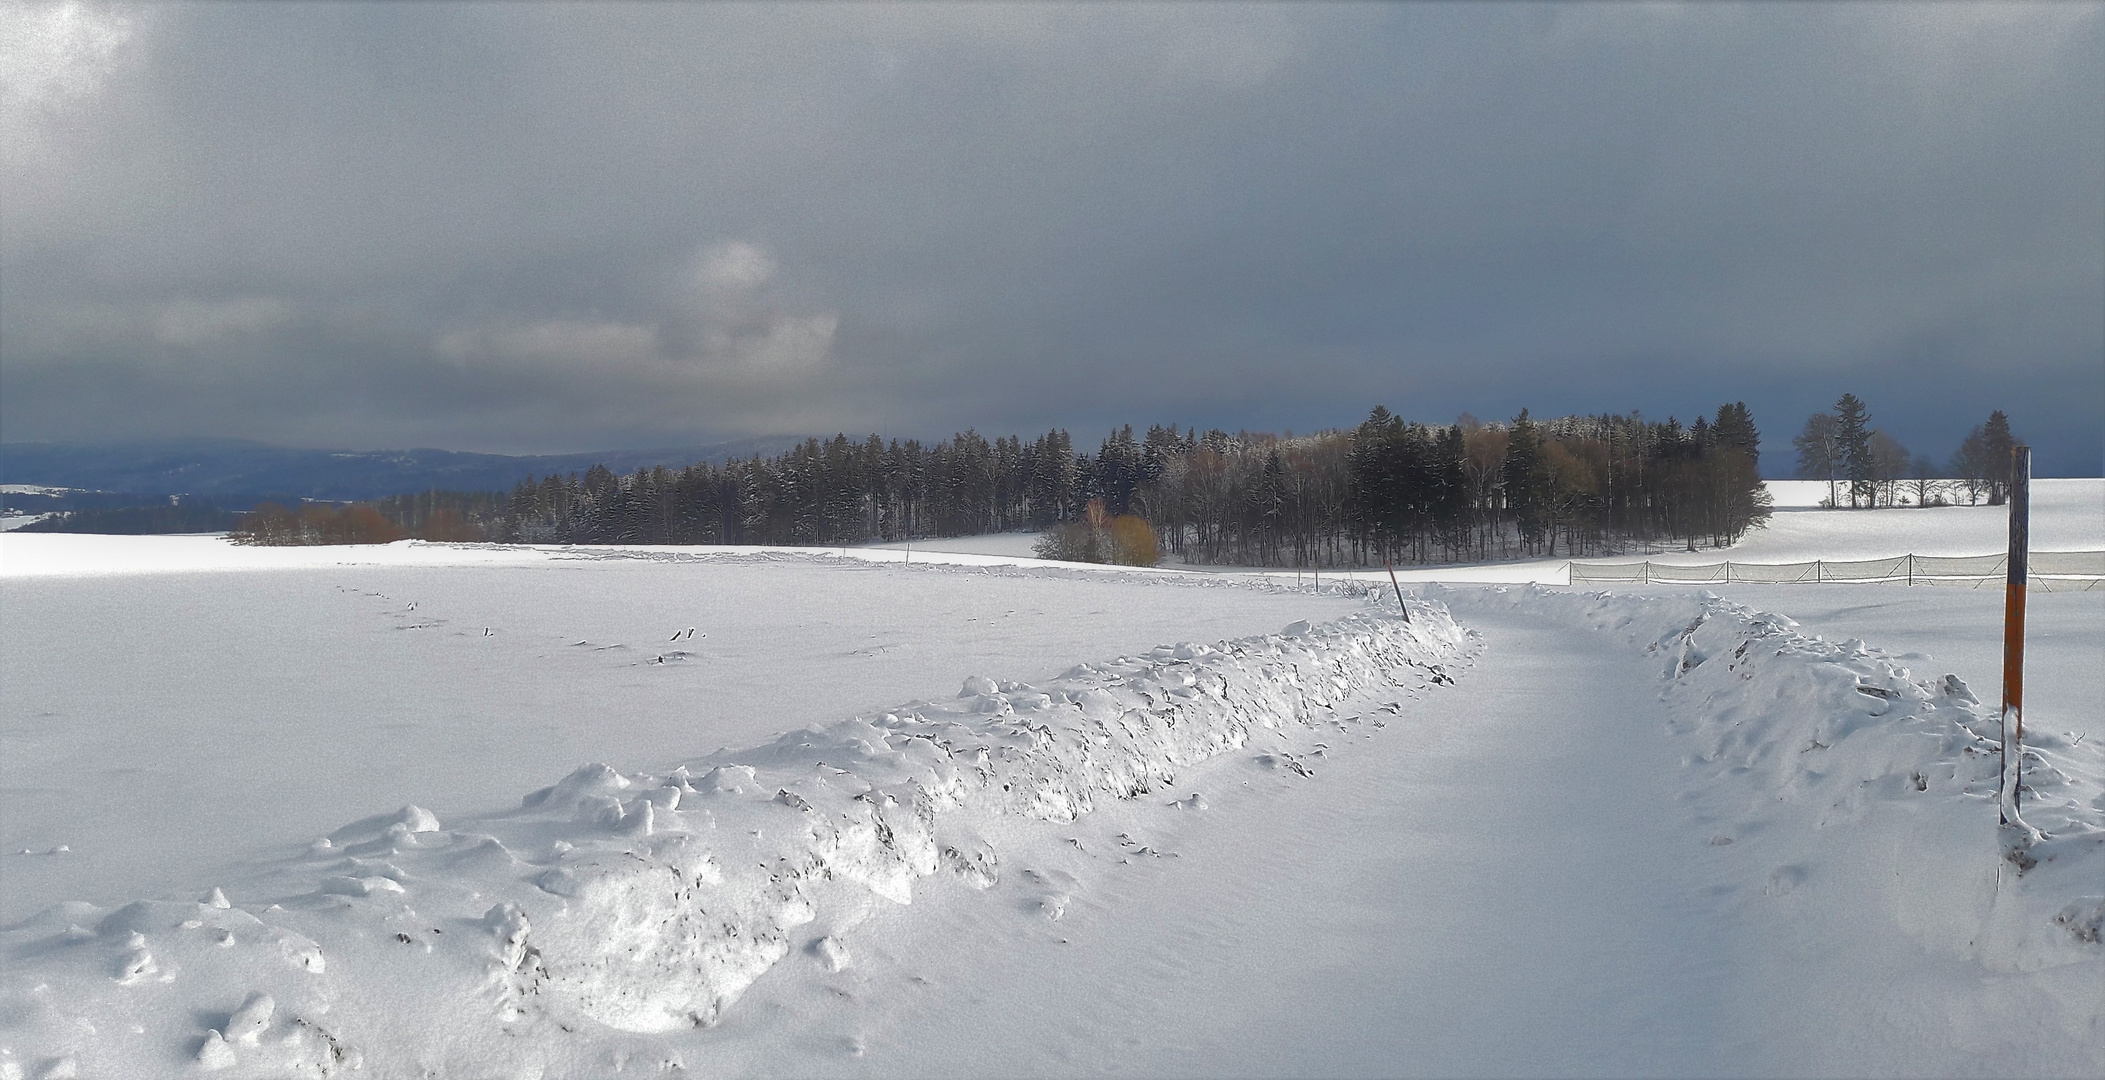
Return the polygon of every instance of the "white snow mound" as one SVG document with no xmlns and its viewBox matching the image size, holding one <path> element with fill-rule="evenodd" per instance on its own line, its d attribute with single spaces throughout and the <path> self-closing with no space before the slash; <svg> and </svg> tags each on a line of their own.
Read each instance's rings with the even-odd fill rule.
<svg viewBox="0 0 2105 1080">
<path fill-rule="evenodd" d="M 1439 686 L 1477 647 L 1440 604 L 1412 601 L 1409 621 L 1375 613 L 1222 644 L 1164 646 L 1140 656 L 1078 667 L 1042 686 L 971 678 L 960 696 L 783 735 L 753 750 L 721 753 L 656 776 L 587 764 L 505 813 L 445 824 L 417 806 L 359 821 L 204 903 L 140 902 L 112 911 L 73 902 L 0 933 L 10 973 L 0 987 L 0 1012 L 21 1019 L 0 1035 L 0 1055 L 17 1062 L 78 1053 L 82 1064 L 140 1076 L 205 1068 L 258 1076 L 354 1068 L 384 1047 L 451 1045 L 467 1058 L 520 1053 L 528 1041 L 498 1038 L 595 1024 L 635 1033 L 711 1024 L 792 947 L 792 931 L 821 917 L 848 889 L 909 905 L 917 880 L 945 872 L 981 889 L 998 881 L 1001 858 L 972 825 L 1003 814 L 1067 821 L 1106 801 L 1168 791 L 1182 769 L 1243 746 L 1267 730 L 1296 735 L 1327 719 L 1333 706 L 1383 688 Z M 835 970 L 850 963 L 847 947 L 830 937 L 817 955 Z M 137 1030 L 120 1048 L 82 1032 Z"/>
</svg>

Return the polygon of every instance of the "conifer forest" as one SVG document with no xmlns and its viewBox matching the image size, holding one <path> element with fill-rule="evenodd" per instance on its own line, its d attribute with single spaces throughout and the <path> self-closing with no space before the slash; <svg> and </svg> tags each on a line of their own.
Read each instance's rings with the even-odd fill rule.
<svg viewBox="0 0 2105 1080">
<path fill-rule="evenodd" d="M 848 545 L 1073 525 L 1100 499 L 1100 515 L 1147 521 L 1165 551 L 1192 565 L 1365 566 L 1532 556 L 1593 556 L 1664 544 L 1690 549 L 1731 543 L 1768 516 L 1768 499 L 1757 473 L 1757 432 L 1746 406 L 1734 402 L 1689 425 L 1610 415 L 1484 423 L 1467 418 L 1446 427 L 1407 422 L 1379 406 L 1356 428 L 1300 437 L 1153 427 L 1138 436 L 1129 425 L 1111 434 L 1091 453 L 1058 429 L 1028 441 L 962 432 L 945 441 L 816 438 L 777 456 L 617 475 L 604 467 L 520 484 L 507 498 L 437 494 L 392 500 L 381 509 L 414 536 L 427 518 L 443 511 L 451 529 L 463 517 L 491 540 L 534 543 Z"/>
</svg>

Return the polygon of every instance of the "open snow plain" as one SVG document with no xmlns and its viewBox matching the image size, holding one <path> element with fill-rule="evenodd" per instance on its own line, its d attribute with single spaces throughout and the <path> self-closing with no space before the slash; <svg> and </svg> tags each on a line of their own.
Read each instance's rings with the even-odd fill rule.
<svg viewBox="0 0 2105 1080">
<path fill-rule="evenodd" d="M 811 555 L 497 550 L 404 545 L 351 551 L 241 552 L 209 539 L 0 539 L 6 851 L 0 870 L 11 926 L 0 941 L 0 1075 L 384 1076 L 835 1075 L 2098 1075 L 2105 1072 L 2105 753 L 2082 730 L 2105 647 L 2105 594 L 2035 595 L 2029 821 L 2047 834 L 2020 876 L 1995 828 L 1994 669 L 1966 652 L 1989 638 L 1994 591 L 1846 585 L 1595 590 L 1410 585 L 1412 622 L 1343 579 L 1320 598 L 1273 579 L 986 566 L 887 565 Z"/>
<path fill-rule="evenodd" d="M 310 841 L 355 817 L 416 802 L 444 815 L 503 806 L 589 760 L 649 769 L 920 697 L 952 694 L 968 675 L 1039 679 L 1080 661 L 1101 660 L 1179 640 L 1220 640 L 1301 620 L 1328 621 L 1358 607 L 1345 597 L 1238 588 L 1206 578 L 1152 586 L 1143 578 L 872 564 L 812 557 L 723 554 L 700 562 L 663 552 L 623 559 L 587 549 L 523 561 L 513 553 L 460 549 L 468 565 L 443 565 L 449 549 L 398 545 L 353 555 L 362 565 L 329 565 L 327 549 L 244 550 L 211 538 L 44 537 L 8 537 L 9 550 L 111 540 L 112 559 L 55 566 L 25 551 L 23 568 L 75 571 L 0 578 L 0 685 L 4 685 L 0 798 L 0 920 L 15 921 L 62 899 L 118 900 L 185 885 L 262 846 Z M 117 561 L 135 550 L 199 548 L 211 558 Z M 246 554 L 306 568 L 223 570 Z M 149 573 L 109 572 L 144 562 Z"/>
</svg>

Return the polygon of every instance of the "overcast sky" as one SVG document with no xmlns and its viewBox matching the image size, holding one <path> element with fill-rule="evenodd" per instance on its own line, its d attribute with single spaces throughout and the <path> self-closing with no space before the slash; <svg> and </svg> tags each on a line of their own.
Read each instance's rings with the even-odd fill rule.
<svg viewBox="0 0 2105 1080">
<path fill-rule="evenodd" d="M 1354 424 L 1377 402 L 1416 420 L 1637 410 L 1682 419 L 1745 399 L 1765 433 L 1771 474 L 1804 417 L 1849 389 L 1869 401 L 1875 424 L 1941 461 L 1991 407 L 2007 409 L 2049 473 L 2097 473 L 2105 450 L 2105 7 L 2097 4 L 1111 6 L 265 4 L 0 6 L 0 424 L 8 441 L 227 435 L 309 446 L 559 451 L 682 444 L 770 433 L 1033 433 L 1061 424 L 1090 444 L 1117 421 L 1299 431 Z"/>
</svg>

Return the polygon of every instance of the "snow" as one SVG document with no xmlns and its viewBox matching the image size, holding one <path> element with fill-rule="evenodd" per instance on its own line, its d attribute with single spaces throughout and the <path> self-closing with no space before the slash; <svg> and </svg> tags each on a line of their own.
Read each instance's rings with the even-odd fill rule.
<svg viewBox="0 0 2105 1080">
<path fill-rule="evenodd" d="M 0 839 L 0 897 L 13 924 L 0 935 L 0 1075 L 489 1075 L 493 1076 L 965 1074 L 2105 1075 L 2105 734 L 2097 731 L 2105 592 L 2031 595 L 2026 818 L 2046 839 L 2020 850 L 1995 826 L 2000 590 L 1855 585 L 1561 588 L 1562 560 L 1470 569 L 1477 578 L 1544 578 L 1552 587 L 1471 585 L 1452 569 L 1404 572 L 1407 624 L 1383 575 L 1326 575 L 1323 596 L 1287 575 L 1089 570 L 1039 563 L 977 537 L 952 552 L 578 549 L 427 545 L 258 551 L 204 538 L 0 537 Z M 1929 541 L 1997 551 L 1999 516 L 1949 509 L 1779 514 L 1766 559 L 1827 558 Z M 2034 532 L 2102 548 L 2096 482 L 2039 499 Z"/>
<path fill-rule="evenodd" d="M 2008 548 L 2008 512 L 2006 507 L 1962 506 L 1868 510 L 1828 510 L 1800 503 L 1792 489 L 1811 483 L 1769 481 L 1771 490 L 1786 488 L 1766 528 L 1752 531 L 1728 552 L 1733 560 L 1783 562 L 1877 558 L 1904 554 L 1958 556 L 2004 553 Z M 2036 551 L 2095 550 L 2105 547 L 2105 479 L 2033 479 L 2030 502 L 2031 547 Z M 1685 562 L 1714 562 L 1727 556 L 1709 551 L 1656 557 Z"/>
<path fill-rule="evenodd" d="M 866 545 L 861 550 L 912 551 L 934 554 L 970 554 L 1035 560 L 1034 546 L 1042 533 L 1024 531 L 988 534 L 974 536 L 918 540 L 910 544 L 902 542 Z"/>
<path fill-rule="evenodd" d="M 1366 613 L 1221 645 L 1158 646 L 1137 657 L 1079 667 L 1036 686 L 970 676 L 957 696 L 804 730 L 652 775 L 587 764 L 508 810 L 441 823 L 417 805 L 345 825 L 293 856 L 248 869 L 228 908 L 217 891 L 201 902 L 141 901 L 114 910 L 76 902 L 55 906 L 6 935 L 17 956 L 34 955 L 33 988 L 16 978 L 7 991 L 34 1014 L 32 1052 L 66 1051 L 96 1070 L 178 1060 L 266 1074 L 349 1062 L 439 1060 L 534 1071 L 574 1049 L 577 1028 L 657 1035 L 713 1025 L 751 984 L 791 954 L 793 938 L 816 926 L 805 952 L 834 974 L 854 964 L 840 936 L 870 915 L 874 901 L 911 905 L 918 880 L 944 874 L 984 889 L 1002 880 L 1002 857 L 978 832 L 1008 819 L 1068 823 L 1112 802 L 1148 797 L 1208 760 L 1255 748 L 1260 765 L 1306 777 L 1321 733 L 1367 728 L 1368 717 L 1338 718 L 1334 705 L 1374 690 L 1404 697 L 1453 680 L 1442 668 L 1465 657 L 1469 641 L 1436 606 L 1418 605 L 1413 619 Z M 1024 866 L 1034 913 L 1057 922 L 1072 900 L 1061 878 Z M 245 1002 L 197 1042 L 191 1033 L 203 995 L 234 996 Z M 69 1046 L 81 1033 L 125 1026 L 139 1039 Z M 38 996 L 65 986 L 60 1004 Z"/>
<path fill-rule="evenodd" d="M 243 549 L 189 538 L 48 536 L 19 537 L 40 549 L 84 538 L 90 551 L 176 549 L 134 573 L 0 576 L 0 680 L 5 706 L 0 729 L 0 919 L 14 920 L 61 899 L 119 900 L 142 890 L 170 892 L 255 847 L 307 842 L 353 817 L 414 802 L 444 815 L 494 808 L 588 760 L 657 769 L 714 747 L 743 745 L 948 686 L 978 672 L 1034 680 L 1070 664 L 1145 650 L 1165 641 L 1229 637 L 1302 618 L 1331 619 L 1358 608 L 1356 601 L 1277 588 L 1239 588 L 1221 578 L 872 564 L 811 556 L 579 552 L 577 558 L 430 545 L 356 549 Z M 250 553 L 276 569 L 213 573 L 198 564 Z M 280 565 L 277 554 L 346 551 L 343 564 Z M 94 783 L 94 798 L 78 799 L 61 776 Z M 12 854 L 71 846 L 66 857 Z M 169 811 L 186 823 L 172 836 L 163 823 Z"/>
</svg>

